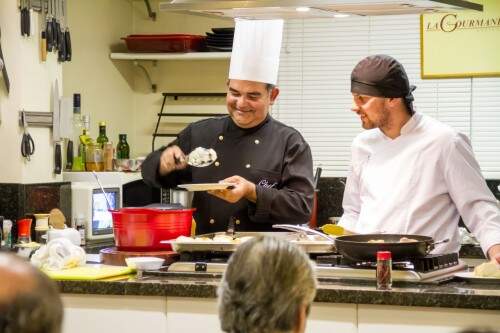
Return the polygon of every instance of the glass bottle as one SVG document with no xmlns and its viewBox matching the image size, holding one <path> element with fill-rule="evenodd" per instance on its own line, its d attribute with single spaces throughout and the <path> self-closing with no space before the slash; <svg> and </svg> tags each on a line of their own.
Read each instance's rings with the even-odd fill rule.
<svg viewBox="0 0 500 333">
<path fill-rule="evenodd" d="M 130 157 L 130 149 L 129 144 L 128 144 L 126 139 L 127 135 L 125 134 L 119 134 L 119 142 L 116 149 L 116 158 L 119 159 L 129 159 Z"/>
<path fill-rule="evenodd" d="M 108 142 L 104 144 L 104 150 L 103 148 L 104 154 L 104 171 L 113 171 L 113 165 L 114 149 L 113 144 L 112 142 Z"/>
<path fill-rule="evenodd" d="M 104 144 L 108 142 L 109 141 L 107 136 L 106 135 L 106 126 L 105 122 L 101 121 L 99 124 L 99 135 L 96 140 L 97 144 L 99 144 L 101 148 L 104 148 Z"/>
</svg>

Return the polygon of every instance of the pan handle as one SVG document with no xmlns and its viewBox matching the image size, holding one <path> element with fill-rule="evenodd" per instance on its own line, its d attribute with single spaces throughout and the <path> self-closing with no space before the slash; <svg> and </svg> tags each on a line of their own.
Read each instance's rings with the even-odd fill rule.
<svg viewBox="0 0 500 333">
<path fill-rule="evenodd" d="M 433 245 L 444 243 L 450 242 L 448 241 L 451 239 L 447 238 L 444 238 L 446 239 L 443 239 L 439 241 L 435 241 L 431 242 Z"/>
<path fill-rule="evenodd" d="M 335 239 L 319 231 L 297 225 L 285 224 L 276 224 L 271 226 L 274 228 L 281 229 L 283 229 L 298 232 L 302 232 L 317 235 L 322 237 L 332 242 L 335 242 Z"/>
<path fill-rule="evenodd" d="M 428 253 L 434 249 L 436 244 L 440 244 L 449 242 L 450 239 L 448 238 L 446 238 L 439 241 L 434 241 L 432 240 L 427 243 L 427 253 Z"/>
</svg>

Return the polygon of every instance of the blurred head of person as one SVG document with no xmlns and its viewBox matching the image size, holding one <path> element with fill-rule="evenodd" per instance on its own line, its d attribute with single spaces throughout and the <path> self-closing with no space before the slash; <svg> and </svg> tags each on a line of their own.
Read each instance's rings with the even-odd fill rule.
<svg viewBox="0 0 500 333">
<path fill-rule="evenodd" d="M 0 253 L 0 332 L 5 333 L 61 333 L 63 314 L 63 307 L 57 287 L 54 282 L 32 265 L 19 257 L 11 254 Z"/>
<path fill-rule="evenodd" d="M 300 333 L 305 331 L 305 324 L 310 307 L 316 293 L 316 280 L 312 263 L 306 254 L 299 248 L 287 241 L 270 236 L 258 236 L 241 244 L 236 252 L 232 255 L 218 291 L 219 301 L 219 314 L 222 331 L 233 333 L 280 333 L 289 332 Z"/>
</svg>

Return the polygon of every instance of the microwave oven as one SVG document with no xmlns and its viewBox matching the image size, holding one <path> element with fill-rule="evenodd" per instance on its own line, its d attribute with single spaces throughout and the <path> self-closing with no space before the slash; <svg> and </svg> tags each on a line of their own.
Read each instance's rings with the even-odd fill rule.
<svg viewBox="0 0 500 333">
<path fill-rule="evenodd" d="M 73 215 L 72 227 L 75 227 L 77 223 L 83 223 L 85 227 L 85 238 L 87 243 L 93 243 L 109 241 L 113 239 L 113 226 L 112 215 L 108 210 L 108 206 L 105 198 L 99 185 L 94 182 L 72 182 L 71 186 L 72 200 L 72 217 Z M 113 210 L 122 208 L 122 189 L 121 184 L 108 184 L 103 186 L 107 197 Z"/>
</svg>

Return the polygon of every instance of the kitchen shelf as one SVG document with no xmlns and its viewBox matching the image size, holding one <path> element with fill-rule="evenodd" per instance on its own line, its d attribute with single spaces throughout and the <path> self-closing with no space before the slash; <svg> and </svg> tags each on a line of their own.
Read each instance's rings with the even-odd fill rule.
<svg viewBox="0 0 500 333">
<path fill-rule="evenodd" d="M 210 117 L 223 116 L 227 113 L 186 113 L 164 112 L 164 110 L 167 98 L 172 97 L 175 101 L 182 97 L 205 97 L 224 98 L 226 95 L 226 93 L 222 93 L 212 92 L 208 93 L 204 92 L 193 92 L 187 93 L 183 92 L 175 93 L 162 93 L 163 97 L 162 105 L 159 113 L 157 113 L 158 118 L 154 132 L 152 135 L 153 136 L 152 143 L 152 151 L 156 150 L 155 149 L 155 142 L 157 137 L 176 137 L 178 133 L 159 133 L 158 131 L 160 122 L 163 117 L 167 117 L 169 116 L 180 117 L 186 116 L 191 117 Z"/>
<path fill-rule="evenodd" d="M 231 55 L 231 52 L 190 52 L 188 53 L 111 53 L 109 57 L 113 60 L 151 60 L 156 61 L 171 60 L 211 60 L 230 59 Z"/>
<path fill-rule="evenodd" d="M 134 65 L 143 71 L 150 85 L 153 92 L 156 92 L 157 85 L 151 81 L 151 77 L 148 71 L 139 61 L 152 61 L 155 67 L 157 61 L 184 60 L 219 60 L 230 59 L 231 55 L 231 52 L 190 52 L 186 53 L 110 53 L 110 59 L 115 60 L 126 60 L 133 61 Z"/>
</svg>

